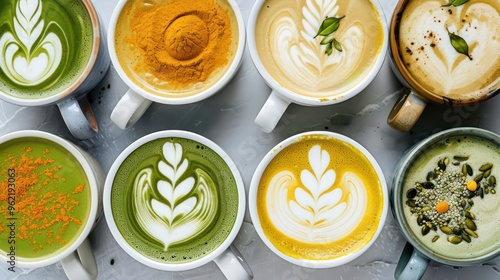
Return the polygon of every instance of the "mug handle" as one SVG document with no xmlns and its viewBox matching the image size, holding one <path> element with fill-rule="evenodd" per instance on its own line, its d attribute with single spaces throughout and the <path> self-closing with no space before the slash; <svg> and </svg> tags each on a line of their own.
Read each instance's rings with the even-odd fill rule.
<svg viewBox="0 0 500 280">
<path fill-rule="evenodd" d="M 98 270 L 96 260 L 93 254 L 91 246 L 89 241 L 86 238 L 79 247 L 73 252 L 61 261 L 62 266 L 66 274 L 70 280 L 93 280 L 97 278 Z"/>
<path fill-rule="evenodd" d="M 254 275 L 251 269 L 235 246 L 232 243 L 221 255 L 217 257 L 214 261 L 228 280 L 248 280 L 253 279 Z"/>
<path fill-rule="evenodd" d="M 69 98 L 57 104 L 62 115 L 63 119 L 72 135 L 76 138 L 81 140 L 85 140 L 91 138 L 97 134 L 98 130 L 98 125 L 95 117 L 89 102 L 87 96 L 83 96 L 83 97 L 79 99 L 73 98 Z"/>
<path fill-rule="evenodd" d="M 424 110 L 427 104 L 427 101 L 416 94 L 412 91 L 405 88 L 402 92 L 399 98 L 392 109 L 387 119 L 387 123 L 394 128 L 402 132 L 406 132 L 410 130 L 415 124 Z"/>
<path fill-rule="evenodd" d="M 284 113 L 291 102 L 280 97 L 277 92 L 273 90 L 270 95 L 266 102 L 255 119 L 255 123 L 259 126 L 260 129 L 267 133 L 269 133 L 274 129 Z"/>
<path fill-rule="evenodd" d="M 145 112 L 151 104 L 152 102 L 138 94 L 131 89 L 129 89 L 116 105 L 111 114 L 111 120 L 120 128 L 124 130 L 136 123 Z"/>
<path fill-rule="evenodd" d="M 394 274 L 396 280 L 417 280 L 421 279 L 429 264 L 430 260 L 424 257 L 416 251 L 410 243 L 406 243 L 401 255 Z"/>
</svg>

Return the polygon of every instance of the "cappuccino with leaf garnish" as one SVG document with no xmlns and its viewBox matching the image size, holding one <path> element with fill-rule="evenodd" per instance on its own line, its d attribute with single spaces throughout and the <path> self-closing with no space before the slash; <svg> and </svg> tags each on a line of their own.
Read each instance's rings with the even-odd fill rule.
<svg viewBox="0 0 500 280">
<path fill-rule="evenodd" d="M 353 143 L 333 135 L 308 133 L 280 145 L 266 157 L 256 173 L 253 178 L 250 193 L 250 210 L 258 232 L 267 244 L 284 258 L 297 264 L 312 267 L 330 267 L 340 265 L 352 259 L 374 241 L 385 218 L 386 202 L 383 177 L 373 164 L 372 160 Z"/>
<path fill-rule="evenodd" d="M 384 40 L 384 32 L 382 22 L 382 17 L 372 2 L 368 0 L 331 0 L 311 1 L 307 0 L 293 1 L 268 0 L 263 3 L 256 21 L 255 32 L 255 42 L 259 57 L 268 73 L 283 87 L 293 92 L 309 98 L 341 98 L 343 94 L 351 90 L 363 82 L 372 71 L 383 48 Z"/>
<path fill-rule="evenodd" d="M 497 179 L 500 175 L 500 148 L 497 144 L 486 139 L 473 136 L 454 136 L 440 141 L 429 147 L 418 156 L 406 172 L 401 195 L 404 202 L 404 215 L 407 224 L 417 242 L 435 255 L 441 258 L 457 261 L 466 261 L 487 255 L 499 248 L 500 240 L 498 229 L 498 218 L 500 214 L 500 195 L 496 193 Z"/>
<path fill-rule="evenodd" d="M 170 137 L 153 140 L 143 144 L 127 156 L 118 169 L 112 183 L 111 200 L 111 207 L 114 223 L 128 245 L 141 255 L 157 263 L 186 263 L 198 260 L 210 254 L 225 242 L 233 228 L 238 214 L 238 191 L 235 179 L 225 160 L 217 153 L 205 145 L 193 140 L 180 137 Z"/>
<path fill-rule="evenodd" d="M 396 33 L 399 52 L 404 66 L 413 80 L 410 84 L 421 86 L 423 90 L 442 97 L 446 100 L 473 102 L 499 89 L 500 83 L 500 53 L 496 50 L 500 49 L 500 2 L 496 0 L 477 0 L 463 1 L 441 0 L 409 0 L 400 17 L 399 29 Z"/>
</svg>

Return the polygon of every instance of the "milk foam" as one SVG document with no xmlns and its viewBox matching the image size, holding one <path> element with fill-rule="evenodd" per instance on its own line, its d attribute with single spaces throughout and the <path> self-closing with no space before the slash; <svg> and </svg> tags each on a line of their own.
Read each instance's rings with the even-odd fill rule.
<svg viewBox="0 0 500 280">
<path fill-rule="evenodd" d="M 365 213 L 367 202 L 367 194 L 362 180 L 355 174 L 351 172 L 344 172 L 340 184 L 335 185 L 336 175 L 334 169 L 327 169 L 330 163 L 330 156 L 328 152 L 322 149 L 320 145 L 316 145 L 310 149 L 308 156 L 309 162 L 312 172 L 308 170 L 302 170 L 299 181 L 298 176 L 287 170 L 277 173 L 272 179 L 266 193 L 266 199 L 268 215 L 276 228 L 290 238 L 309 244 L 320 244 L 329 243 L 340 240 L 352 233 L 361 222 Z"/>
<path fill-rule="evenodd" d="M 359 3 L 360 12 L 347 1 L 327 0 L 308 0 L 295 3 L 286 1 L 283 5 L 269 0 L 270 12 L 263 8 L 261 14 L 268 13 L 265 17 L 274 17 L 265 20 L 258 17 L 257 22 L 265 22 L 262 27 L 266 31 L 256 30 L 256 41 L 267 40 L 266 44 L 259 48 L 261 53 L 268 53 L 269 58 L 260 53 L 261 59 L 268 70 L 283 86 L 303 95 L 322 98 L 338 97 L 354 86 L 357 79 L 362 79 L 370 69 L 375 58 L 379 54 L 381 41 L 374 42 L 380 38 L 373 39 L 369 31 L 374 29 L 380 32 L 381 28 L 378 17 L 375 21 L 372 14 L 377 14 L 373 7 L 367 8 L 372 3 Z M 321 45 L 322 36 L 315 37 L 325 17 L 341 17 L 346 16 L 340 22 L 340 28 L 332 35 L 342 46 L 342 52 L 336 50 L 330 55 L 325 54 L 326 45 Z M 375 27 L 373 22 L 379 25 Z M 265 32 L 265 36 L 259 34 Z M 367 52 L 372 52 L 367 56 Z"/>
<path fill-rule="evenodd" d="M 182 144 L 166 142 L 163 147 L 163 159 L 158 162 L 158 170 L 166 180 L 160 179 L 155 186 L 156 179 L 151 168 L 140 170 L 134 182 L 133 191 L 135 197 L 133 206 L 137 217 L 137 221 L 143 231 L 164 245 L 165 252 L 170 245 L 189 240 L 195 237 L 202 232 L 215 220 L 219 207 L 214 180 L 204 171 L 198 168 L 194 174 L 185 174 L 189 164 L 188 159 L 184 158 Z M 154 196 L 155 191 L 161 196 Z"/>
<path fill-rule="evenodd" d="M 454 99 L 464 100 L 474 98 L 485 94 L 494 87 L 498 88 L 500 81 L 500 52 L 496 51 L 500 49 L 500 9 L 500 4 L 492 5 L 486 1 L 472 1 L 458 7 L 441 7 L 444 1 L 432 0 L 412 1 L 406 9 L 401 21 L 399 38 L 400 49 L 408 69 L 413 77 L 429 91 Z M 455 50 L 450 42 L 448 31 L 463 38 L 469 46 L 469 53 L 473 60 Z"/>
<path fill-rule="evenodd" d="M 14 33 L 8 32 L 4 33 L 0 39 L 0 45 L 1 55 L 3 58 L 0 62 L 0 67 L 7 77 L 21 86 L 35 86 L 47 80 L 56 70 L 61 63 L 63 50 L 61 40 L 54 32 L 46 32 L 49 25 L 59 26 L 57 22 L 45 22 L 42 17 L 42 0 L 20 0 L 16 6 L 13 22 L 14 28 Z M 38 40 L 40 42 L 35 45 Z M 64 33 L 63 29 L 60 30 Z"/>
</svg>

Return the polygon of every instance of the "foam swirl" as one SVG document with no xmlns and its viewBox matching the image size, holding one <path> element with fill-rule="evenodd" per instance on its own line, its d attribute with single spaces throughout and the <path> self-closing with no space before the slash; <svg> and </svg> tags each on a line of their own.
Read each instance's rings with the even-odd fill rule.
<svg viewBox="0 0 500 280">
<path fill-rule="evenodd" d="M 320 45 L 321 37 L 314 38 L 320 25 L 325 17 L 339 17 L 344 15 L 339 14 L 339 6 L 336 0 L 307 0 L 299 15 L 294 9 L 283 8 L 276 17 L 269 28 L 271 53 L 276 64 L 288 81 L 292 81 L 304 91 L 315 92 L 315 96 L 332 96 L 345 91 L 343 85 L 348 78 L 353 75 L 360 63 L 365 43 L 365 29 L 362 23 L 358 21 L 342 21 L 341 28 L 335 35 L 336 39 L 342 43 L 343 52 L 334 51 L 331 56 L 325 55 L 325 45 Z"/>
<path fill-rule="evenodd" d="M 0 68 L 11 81 L 21 86 L 33 86 L 41 84 L 53 75 L 61 63 L 63 56 L 63 41 L 53 32 L 49 32 L 50 26 L 55 25 L 64 35 L 64 32 L 57 22 L 51 21 L 46 24 L 42 17 L 42 0 L 19 0 L 16 6 L 13 21 L 13 28 L 12 32 L 5 32 L 0 39 L 0 49 L 1 53 Z M 65 38 L 62 39 L 67 45 Z"/>
<path fill-rule="evenodd" d="M 416 79 L 428 90 L 453 99 L 470 99 L 484 94 L 494 83 L 498 87 L 500 80 L 500 52 L 494 50 L 500 50 L 500 26 L 498 22 L 500 18 L 500 5 L 497 0 L 495 6 L 487 1 L 481 1 L 469 2 L 464 5 L 451 9 L 441 7 L 443 1 L 427 0 L 411 5 L 405 13 L 401 22 L 400 35 L 400 48 L 409 70 Z M 469 46 L 469 53 L 473 60 L 457 52 L 452 46 L 450 42 L 447 29 L 451 32 L 464 38 Z"/>
<path fill-rule="evenodd" d="M 133 201 L 134 211 L 137 216 L 137 221 L 143 231 L 150 237 L 163 244 L 165 252 L 172 245 L 191 240 L 204 231 L 214 221 L 219 210 L 218 197 L 214 181 L 207 172 L 199 168 L 195 169 L 194 174 L 186 174 L 190 163 L 187 158 L 184 158 L 182 144 L 166 142 L 163 147 L 163 159 L 158 162 L 158 170 L 163 177 L 155 183 L 152 168 L 145 168 L 140 171 L 135 178 L 133 189 L 134 197 Z"/>
<path fill-rule="evenodd" d="M 271 221 L 279 231 L 295 240 L 311 244 L 322 244 L 337 241 L 351 234 L 361 222 L 365 213 L 367 202 L 367 196 L 364 184 L 358 176 L 351 172 L 345 172 L 339 183 L 335 185 L 336 175 L 334 169 L 327 169 L 330 163 L 330 155 L 326 150 L 322 150 L 321 145 L 316 145 L 310 149 L 308 155 L 309 163 L 312 170 L 302 170 L 299 182 L 294 174 L 287 170 L 277 173 L 272 179 L 266 194 L 267 211 Z"/>
</svg>

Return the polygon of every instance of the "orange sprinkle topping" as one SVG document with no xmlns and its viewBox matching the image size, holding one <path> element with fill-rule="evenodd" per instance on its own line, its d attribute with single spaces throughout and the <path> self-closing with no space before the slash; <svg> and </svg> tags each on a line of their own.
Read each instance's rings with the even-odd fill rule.
<svg viewBox="0 0 500 280">
<path fill-rule="evenodd" d="M 469 180 L 467 183 L 467 189 L 470 191 L 476 191 L 477 187 L 477 182 L 473 180 Z"/>
<path fill-rule="evenodd" d="M 441 201 L 443 202 L 439 202 L 436 206 L 436 211 L 441 214 L 447 212 L 449 210 L 449 206 L 447 202 Z"/>
<path fill-rule="evenodd" d="M 54 160 L 48 156 L 51 150 L 47 149 L 43 152 L 43 157 L 38 158 L 30 154 L 33 150 L 30 146 L 20 150 L 24 153 L 20 158 L 15 158 L 12 154 L 8 154 L 6 159 L 0 159 L 5 163 L 0 171 L 0 175 L 3 179 L 0 183 L 0 214 L 7 218 L 9 213 L 6 202 L 9 196 L 8 189 L 8 178 L 5 178 L 7 169 L 16 169 L 16 210 L 19 226 L 15 236 L 20 240 L 26 240 L 32 247 L 33 251 L 43 250 L 45 244 L 49 245 L 55 242 L 63 244 L 68 243 L 62 236 L 70 224 L 82 225 L 82 221 L 74 217 L 72 212 L 79 203 L 71 196 L 82 192 L 86 186 L 83 184 L 74 187 L 74 191 L 62 191 L 57 188 L 60 181 L 65 182 L 66 178 L 58 174 L 62 168 L 62 165 L 53 166 Z M 37 244 L 36 236 L 40 234 L 40 230 L 49 229 L 45 236 L 47 239 L 44 244 Z M 4 226 L 0 221 L 0 234 L 5 231 Z M 60 235 L 54 234 L 55 228 Z"/>
</svg>

